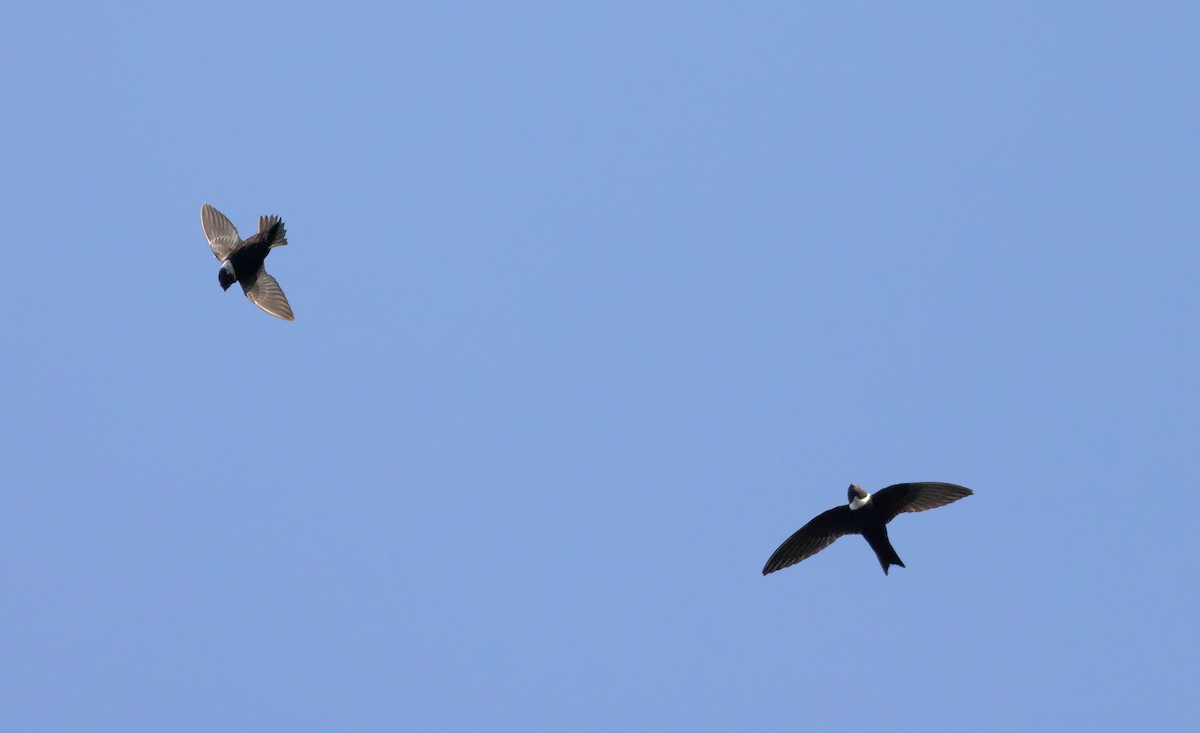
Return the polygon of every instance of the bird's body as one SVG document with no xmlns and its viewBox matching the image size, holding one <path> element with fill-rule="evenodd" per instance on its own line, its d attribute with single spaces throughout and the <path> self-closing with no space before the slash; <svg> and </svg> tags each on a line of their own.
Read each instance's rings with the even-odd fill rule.
<svg viewBox="0 0 1200 733">
<path fill-rule="evenodd" d="M 239 283 L 247 297 L 267 313 L 285 320 L 294 320 L 294 315 L 285 295 L 275 279 L 265 271 L 264 262 L 273 247 L 287 245 L 286 228 L 278 216 L 260 216 L 258 231 L 247 240 L 242 240 L 233 224 L 224 215 L 206 202 L 202 207 L 202 227 L 215 257 L 222 263 L 219 273 L 219 282 L 226 291 L 235 282 Z"/>
<path fill-rule="evenodd" d="M 815 554 L 831 544 L 840 537 L 849 534 L 860 534 L 873 549 L 886 575 L 890 565 L 905 567 L 889 540 L 886 525 L 900 513 L 922 511 L 946 505 L 973 493 L 970 489 L 958 485 L 935 482 L 893 484 L 871 495 L 853 483 L 848 490 L 848 504 L 834 508 L 820 514 L 791 536 L 776 550 L 763 568 L 764 575 L 789 566 Z"/>
</svg>

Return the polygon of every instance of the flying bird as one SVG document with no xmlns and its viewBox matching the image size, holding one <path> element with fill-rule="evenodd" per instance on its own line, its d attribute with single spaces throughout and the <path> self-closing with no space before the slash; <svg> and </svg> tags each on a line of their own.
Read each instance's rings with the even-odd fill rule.
<svg viewBox="0 0 1200 733">
<path fill-rule="evenodd" d="M 970 489 L 952 484 L 936 482 L 897 483 L 871 494 L 852 483 L 847 492 L 849 503 L 821 513 L 793 534 L 772 554 L 762 571 L 764 575 L 793 565 L 821 551 L 843 535 L 861 534 L 875 553 L 886 576 L 890 565 L 905 567 L 889 540 L 886 525 L 901 512 L 917 512 L 944 506 L 972 494 Z"/>
<path fill-rule="evenodd" d="M 264 261 L 273 247 L 287 245 L 285 225 L 278 216 L 260 216 L 257 233 L 243 241 L 229 219 L 206 202 L 202 207 L 201 217 L 203 230 L 214 255 L 222 263 L 219 272 L 219 283 L 226 291 L 235 282 L 240 283 L 246 297 L 267 313 L 288 321 L 294 320 L 294 315 L 285 295 L 277 282 L 264 268 Z"/>
</svg>

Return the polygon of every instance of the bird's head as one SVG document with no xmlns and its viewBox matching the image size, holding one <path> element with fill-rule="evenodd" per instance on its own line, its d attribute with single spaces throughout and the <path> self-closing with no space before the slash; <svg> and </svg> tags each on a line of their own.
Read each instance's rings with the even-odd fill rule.
<svg viewBox="0 0 1200 733">
<path fill-rule="evenodd" d="M 219 271 L 219 281 L 223 289 L 226 290 L 237 281 L 231 262 L 226 261 Z"/>
<path fill-rule="evenodd" d="M 871 495 L 856 484 L 851 484 L 848 489 L 848 495 L 849 505 L 851 509 L 856 509 L 860 508 L 868 502 Z"/>
</svg>

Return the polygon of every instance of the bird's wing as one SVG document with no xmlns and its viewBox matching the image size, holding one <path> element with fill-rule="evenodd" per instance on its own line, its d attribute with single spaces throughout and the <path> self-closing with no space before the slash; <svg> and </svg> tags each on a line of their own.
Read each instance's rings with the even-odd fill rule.
<svg viewBox="0 0 1200 733">
<path fill-rule="evenodd" d="M 943 506 L 973 494 L 970 489 L 958 485 L 936 482 L 919 482 L 915 483 L 903 483 L 889 486 L 874 493 L 871 500 L 885 522 L 889 522 L 901 512 L 919 512 Z"/>
<path fill-rule="evenodd" d="M 813 555 L 827 547 L 840 537 L 848 533 L 852 525 L 849 506 L 842 505 L 826 511 L 814 518 L 788 538 L 772 555 L 763 568 L 764 575 L 797 563 Z"/>
<path fill-rule="evenodd" d="M 254 282 L 249 288 L 243 285 L 246 297 L 266 312 L 272 315 L 285 320 L 294 320 L 293 312 L 284 293 L 276 280 L 263 269 L 260 270 Z"/>
<path fill-rule="evenodd" d="M 215 257 L 220 261 L 224 262 L 241 241 L 235 226 L 220 212 L 206 202 L 202 207 L 202 226 L 206 237 Z"/>
</svg>

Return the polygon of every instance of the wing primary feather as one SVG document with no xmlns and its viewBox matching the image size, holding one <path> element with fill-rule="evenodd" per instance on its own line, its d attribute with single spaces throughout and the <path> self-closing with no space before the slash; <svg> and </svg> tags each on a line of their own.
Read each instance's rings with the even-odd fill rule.
<svg viewBox="0 0 1200 733">
<path fill-rule="evenodd" d="M 972 490 L 962 486 L 939 482 L 917 482 L 896 484 L 875 492 L 872 499 L 885 521 L 890 521 L 900 513 L 924 511 L 949 504 L 973 494 Z"/>
<path fill-rule="evenodd" d="M 252 286 L 243 288 L 246 296 L 259 307 L 266 312 L 281 319 L 290 321 L 294 320 L 294 314 L 283 291 L 276 280 L 262 268 Z"/>
<path fill-rule="evenodd" d="M 822 513 L 803 526 L 782 543 L 769 559 L 763 569 L 763 575 L 791 566 L 823 550 L 839 538 L 850 532 L 850 509 L 846 506 L 839 506 Z"/>
<path fill-rule="evenodd" d="M 205 202 L 202 207 L 202 227 L 213 254 L 220 261 L 225 261 L 241 241 L 236 228 L 229 219 L 214 207 Z"/>
</svg>

